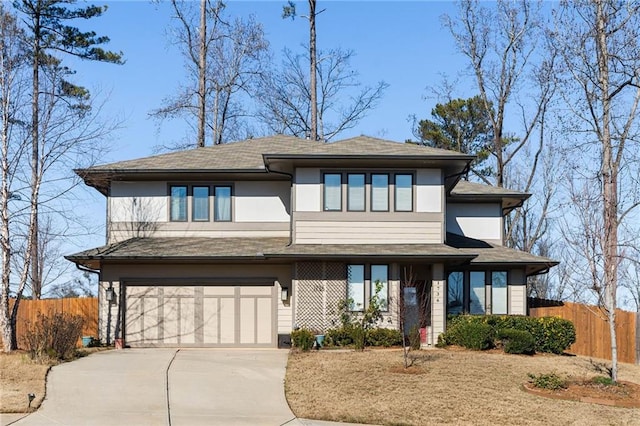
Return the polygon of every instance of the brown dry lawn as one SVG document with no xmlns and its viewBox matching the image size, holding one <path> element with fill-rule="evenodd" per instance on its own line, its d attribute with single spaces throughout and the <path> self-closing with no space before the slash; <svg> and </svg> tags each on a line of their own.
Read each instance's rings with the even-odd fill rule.
<svg viewBox="0 0 640 426">
<path fill-rule="evenodd" d="M 397 373 L 402 370 L 402 350 L 374 350 L 362 352 L 347 351 L 291 352 L 287 368 L 285 387 L 287 399 L 296 417 L 362 423 L 392 425 L 458 424 L 483 425 L 640 425 L 640 409 L 620 408 L 579 402 L 549 399 L 523 392 L 522 384 L 528 380 L 528 373 L 538 374 L 555 372 L 562 376 L 591 377 L 598 374 L 591 359 L 584 357 L 547 355 L 525 356 L 454 350 L 435 349 L 419 351 L 413 374 Z M 620 364 L 619 379 L 640 384 L 640 366 Z M 604 365 L 604 360 L 594 360 L 596 365 Z"/>
<path fill-rule="evenodd" d="M 0 413 L 19 412 L 28 412 L 28 394 L 32 392 L 35 396 L 35 400 L 31 403 L 31 407 L 38 407 L 44 398 L 45 394 L 46 375 L 50 367 L 50 364 L 42 364 L 31 361 L 26 353 L 22 352 L 15 352 L 11 353 L 0 353 Z"/>
</svg>

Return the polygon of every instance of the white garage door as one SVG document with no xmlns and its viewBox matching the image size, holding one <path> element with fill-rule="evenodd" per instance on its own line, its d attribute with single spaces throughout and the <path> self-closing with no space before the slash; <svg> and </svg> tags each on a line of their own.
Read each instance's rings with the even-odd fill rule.
<svg viewBox="0 0 640 426">
<path fill-rule="evenodd" d="M 274 317 L 275 303 L 273 286 L 192 286 L 178 286 L 126 285 L 125 343 L 133 347 L 167 346 L 198 347 L 220 346 L 225 347 L 247 346 L 254 347 L 275 347 L 275 330 Z"/>
</svg>

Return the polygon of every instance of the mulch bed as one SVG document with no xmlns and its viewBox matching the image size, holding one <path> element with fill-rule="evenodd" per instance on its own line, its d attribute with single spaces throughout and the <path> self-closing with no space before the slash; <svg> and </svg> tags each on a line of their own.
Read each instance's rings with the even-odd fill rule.
<svg viewBox="0 0 640 426">
<path fill-rule="evenodd" d="M 530 383 L 523 384 L 523 388 L 526 392 L 548 398 L 557 399 L 570 400 L 611 406 L 631 408 L 640 408 L 640 385 L 635 383 L 620 381 L 615 385 L 606 385 L 595 383 L 588 379 L 574 379 L 569 382 L 566 388 L 557 390 L 550 390 L 537 388 Z"/>
</svg>

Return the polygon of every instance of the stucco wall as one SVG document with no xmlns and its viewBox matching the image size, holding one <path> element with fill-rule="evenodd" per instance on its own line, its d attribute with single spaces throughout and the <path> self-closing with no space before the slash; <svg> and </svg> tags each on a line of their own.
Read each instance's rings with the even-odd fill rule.
<svg viewBox="0 0 640 426">
<path fill-rule="evenodd" d="M 134 237 L 288 237 L 290 232 L 290 183 L 281 181 L 238 181 L 232 184 L 232 222 L 216 222 L 212 220 L 204 222 L 195 222 L 190 220 L 183 222 L 169 222 L 168 182 L 127 182 L 117 181 L 112 183 L 109 204 L 110 220 L 108 229 L 109 243 L 115 242 Z M 191 218 L 191 205 L 189 196 L 188 209 L 188 217 Z M 210 200 L 210 210 L 214 205 Z"/>
<path fill-rule="evenodd" d="M 447 205 L 446 218 L 446 231 L 452 233 L 486 241 L 496 244 L 502 244 L 502 215 L 501 208 L 499 203 L 450 203 Z"/>
</svg>

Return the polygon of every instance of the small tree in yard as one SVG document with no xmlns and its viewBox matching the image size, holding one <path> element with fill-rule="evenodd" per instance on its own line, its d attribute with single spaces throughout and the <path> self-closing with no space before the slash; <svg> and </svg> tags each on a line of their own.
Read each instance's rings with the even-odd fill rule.
<svg viewBox="0 0 640 426">
<path fill-rule="evenodd" d="M 367 307 L 361 312 L 354 312 L 355 305 L 353 298 L 349 298 L 339 303 L 340 316 L 343 328 L 351 330 L 353 339 L 354 345 L 357 350 L 364 350 L 367 340 L 367 331 L 376 327 L 383 318 L 382 312 L 388 302 L 380 297 L 383 285 L 378 279 L 375 283 L 375 293 L 369 300 Z"/>
</svg>

